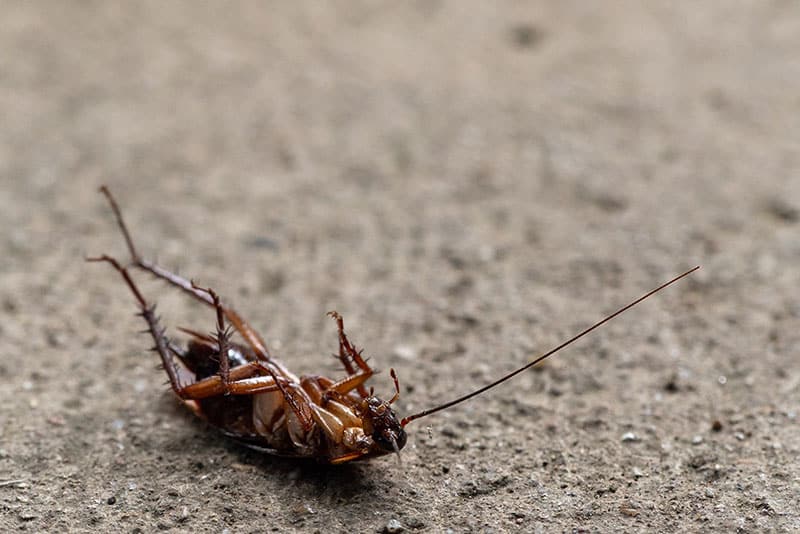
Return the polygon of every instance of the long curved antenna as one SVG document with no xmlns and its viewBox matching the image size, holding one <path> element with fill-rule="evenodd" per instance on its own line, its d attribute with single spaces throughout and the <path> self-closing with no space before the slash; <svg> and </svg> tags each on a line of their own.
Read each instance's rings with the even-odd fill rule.
<svg viewBox="0 0 800 534">
<path fill-rule="evenodd" d="M 581 338 L 602 325 L 658 292 L 670 285 L 687 276 L 701 267 L 697 266 L 680 275 L 654 289 L 627 305 L 623 307 L 566 341 L 527 364 L 491 383 L 461 397 L 443 404 L 403 418 L 400 424 L 404 427 L 411 421 L 421 418 L 451 407 L 481 394 L 486 391 L 506 381 L 530 368 L 569 345 Z"/>
</svg>

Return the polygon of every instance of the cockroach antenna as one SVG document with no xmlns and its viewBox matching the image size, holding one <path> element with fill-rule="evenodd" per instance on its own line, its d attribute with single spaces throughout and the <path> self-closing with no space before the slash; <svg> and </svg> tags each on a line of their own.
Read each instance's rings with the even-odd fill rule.
<svg viewBox="0 0 800 534">
<path fill-rule="evenodd" d="M 521 373 L 529 369 L 583 337 L 604 324 L 655 294 L 697 270 L 701 267 L 697 266 L 689 270 L 652 290 L 625 306 L 621 308 L 554 348 L 538 357 L 532 361 L 508 374 L 470 393 L 440 405 L 406 417 L 401 420 L 401 426 L 404 427 L 410 422 L 449 408 L 473 398 L 495 387 Z"/>
</svg>

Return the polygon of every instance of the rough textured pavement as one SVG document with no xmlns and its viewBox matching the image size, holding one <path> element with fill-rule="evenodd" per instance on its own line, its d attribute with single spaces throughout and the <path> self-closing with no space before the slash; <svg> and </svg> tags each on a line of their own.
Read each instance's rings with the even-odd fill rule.
<svg viewBox="0 0 800 534">
<path fill-rule="evenodd" d="M 11 2 L 4 4 L 0 59 L 0 530 L 136 532 L 415 531 L 796 531 L 799 527 L 800 254 L 800 5 L 792 2 L 573 2 L 338 2 L 333 6 L 229 2 L 210 7 L 193 2 Z M 477 400 L 409 426 L 410 440 L 401 457 L 332 468 L 263 456 L 232 443 L 187 414 L 167 392 L 129 294 L 110 268 L 83 263 L 84 255 L 106 252 L 124 257 L 124 244 L 96 187 L 105 182 L 116 192 L 143 252 L 226 295 L 264 333 L 274 351 L 297 372 L 337 375 L 335 327 L 324 312 L 339 310 L 353 339 L 383 372 L 374 382 L 377 392 L 391 395 L 388 367 L 396 368 L 404 391 L 398 410 L 408 414 L 485 384 L 662 281 L 698 263 L 704 269 L 541 366 Z M 165 325 L 212 329 L 213 314 L 141 275 L 144 293 L 159 302 Z"/>
</svg>

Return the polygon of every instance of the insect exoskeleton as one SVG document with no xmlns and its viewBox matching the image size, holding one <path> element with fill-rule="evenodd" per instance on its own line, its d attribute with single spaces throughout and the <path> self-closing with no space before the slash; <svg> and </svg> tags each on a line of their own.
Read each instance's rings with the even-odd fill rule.
<svg viewBox="0 0 800 534">
<path fill-rule="evenodd" d="M 396 390 L 388 402 L 379 398 L 364 385 L 375 373 L 346 335 L 342 317 L 335 311 L 328 314 L 336 321 L 339 341 L 338 356 L 345 376 L 337 380 L 317 375 L 297 377 L 272 355 L 263 339 L 238 312 L 223 302 L 214 290 L 203 287 L 141 257 L 138 253 L 115 199 L 106 187 L 100 187 L 112 209 L 129 251 L 132 266 L 163 280 L 195 299 L 213 308 L 216 316 L 216 328 L 213 334 L 204 334 L 192 329 L 178 328 L 190 338 L 185 347 L 174 342 L 160 325 L 153 306 L 141 293 L 128 268 L 111 256 L 104 255 L 87 260 L 108 263 L 118 271 L 133 294 L 170 382 L 171 389 L 193 412 L 227 435 L 251 447 L 281 456 L 314 458 L 320 461 L 335 464 L 399 452 L 407 442 L 405 426 L 412 421 L 451 407 L 474 397 L 508 380 L 576 341 L 608 321 L 699 268 L 695 267 L 654 289 L 523 366 L 472 392 L 399 420 L 392 408 L 401 391 L 395 370 L 389 370 Z M 234 333 L 240 336 L 241 342 L 231 340 Z"/>
</svg>

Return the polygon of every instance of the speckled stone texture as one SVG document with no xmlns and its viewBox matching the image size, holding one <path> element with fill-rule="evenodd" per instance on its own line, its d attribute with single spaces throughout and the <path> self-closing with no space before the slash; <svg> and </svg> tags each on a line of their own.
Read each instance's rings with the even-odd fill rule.
<svg viewBox="0 0 800 534">
<path fill-rule="evenodd" d="M 484 2 L 455 0 L 402 2 L 4 2 L 0 41 L 0 531 L 204 532 L 305 532 L 798 531 L 800 370 L 800 4 L 789 1 Z M 125 258 L 124 244 L 96 187 L 105 182 L 116 192 L 143 253 L 224 294 L 264 335 L 275 353 L 296 372 L 338 375 L 335 326 L 324 312 L 338 309 L 353 340 L 383 372 L 373 381 L 377 392 L 391 396 L 390 366 L 396 368 L 404 393 L 397 407 L 402 415 L 448 400 L 522 364 L 615 308 L 696 263 L 702 270 L 534 370 L 468 404 L 410 425 L 401 465 L 392 457 L 335 468 L 266 457 L 237 445 L 193 418 L 169 395 L 128 291 L 109 267 L 83 263 L 84 255 L 107 252 Z M 138 276 L 144 294 L 157 302 L 169 334 L 179 340 L 178 325 L 213 330 L 214 314 L 144 276 Z"/>
</svg>

